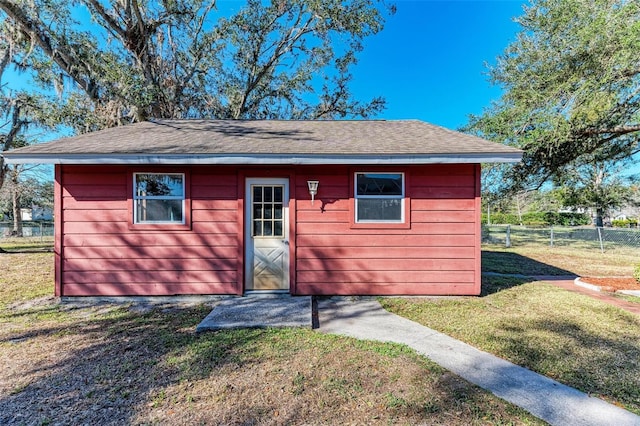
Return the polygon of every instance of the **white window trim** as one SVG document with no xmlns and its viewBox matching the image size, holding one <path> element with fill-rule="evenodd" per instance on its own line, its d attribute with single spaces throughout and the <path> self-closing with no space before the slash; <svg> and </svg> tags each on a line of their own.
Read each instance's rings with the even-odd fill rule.
<svg viewBox="0 0 640 426">
<path fill-rule="evenodd" d="M 354 222 L 357 224 L 365 223 L 366 224 L 372 223 L 391 224 L 405 223 L 405 172 L 386 172 L 364 171 L 359 171 L 354 173 L 354 215 L 355 213 Z M 358 220 L 358 199 L 396 199 L 401 200 L 401 216 L 400 220 Z M 394 175 L 401 175 L 402 181 L 402 191 L 401 195 L 358 195 L 358 174 Z"/>
<path fill-rule="evenodd" d="M 167 172 L 169 173 L 151 172 L 135 172 L 132 177 L 133 181 L 133 224 L 163 224 L 182 225 L 186 224 L 186 190 L 185 173 Z M 137 175 L 180 175 L 182 178 L 182 196 L 141 196 L 137 195 Z M 148 220 L 144 221 L 138 221 L 138 200 L 155 200 L 153 199 L 162 200 L 181 200 L 182 217 L 182 221 L 152 221 Z"/>
</svg>

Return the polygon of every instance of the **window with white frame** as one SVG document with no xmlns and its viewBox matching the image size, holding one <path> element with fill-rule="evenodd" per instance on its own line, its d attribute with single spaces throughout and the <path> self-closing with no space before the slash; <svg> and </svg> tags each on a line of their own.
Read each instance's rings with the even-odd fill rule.
<svg viewBox="0 0 640 426">
<path fill-rule="evenodd" d="M 404 223 L 404 173 L 380 173 L 376 172 L 366 173 L 359 172 L 355 174 L 355 223 Z"/>
<path fill-rule="evenodd" d="M 181 224 L 185 224 L 185 176 L 181 173 L 133 173 L 134 185 L 134 223 L 139 224 L 158 223 Z"/>
</svg>

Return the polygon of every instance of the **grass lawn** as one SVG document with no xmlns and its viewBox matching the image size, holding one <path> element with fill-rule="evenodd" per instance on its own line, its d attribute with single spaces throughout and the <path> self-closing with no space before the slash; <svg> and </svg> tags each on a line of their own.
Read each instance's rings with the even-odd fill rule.
<svg viewBox="0 0 640 426">
<path fill-rule="evenodd" d="M 483 280 L 483 296 L 475 298 L 437 299 L 383 299 L 382 304 L 389 310 L 525 367 L 640 414 L 640 317 L 586 296 L 566 291 L 550 285 L 523 278 L 485 276 Z M 582 251 L 559 248 L 521 247 L 510 249 L 491 247 L 483 253 L 483 271 L 527 275 L 562 275 L 569 274 L 603 276 L 629 276 L 634 264 L 639 261 L 638 254 L 630 250 L 601 254 L 598 250 Z"/>
<path fill-rule="evenodd" d="M 401 345 L 367 342 L 300 329 L 241 330 L 194 334 L 195 325 L 210 311 L 206 306 L 144 311 L 121 306 L 103 305 L 82 308 L 52 303 L 52 253 L 0 253 L 0 424 L 375 424 L 543 424 L 532 416 L 453 375 Z"/>
<path fill-rule="evenodd" d="M 483 245 L 482 260 L 482 272 L 517 273 L 527 275 L 568 275 L 572 274 L 582 276 L 632 276 L 634 266 L 640 262 L 640 255 L 637 248 L 620 248 L 602 253 L 597 249 L 577 249 L 565 246 L 559 247 L 551 247 L 540 245 L 521 246 L 509 249 L 496 245 Z"/>
</svg>

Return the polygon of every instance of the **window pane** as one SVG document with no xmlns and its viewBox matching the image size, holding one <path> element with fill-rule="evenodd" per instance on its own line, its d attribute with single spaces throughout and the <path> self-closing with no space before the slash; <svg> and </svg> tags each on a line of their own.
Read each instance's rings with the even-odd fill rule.
<svg viewBox="0 0 640 426">
<path fill-rule="evenodd" d="M 264 201 L 267 202 L 272 202 L 273 198 L 273 188 L 271 187 L 264 187 Z"/>
<path fill-rule="evenodd" d="M 273 206 L 271 205 L 265 205 L 264 208 L 264 219 L 272 219 L 273 217 Z"/>
<path fill-rule="evenodd" d="M 283 225 L 282 221 L 275 221 L 274 224 L 274 236 L 283 236 Z"/>
<path fill-rule="evenodd" d="M 281 205 L 275 205 L 274 208 L 274 218 L 277 219 L 282 219 L 283 217 L 283 206 Z"/>
<path fill-rule="evenodd" d="M 273 236 L 273 231 L 272 222 L 270 221 L 265 221 L 263 225 L 264 226 L 263 231 L 263 236 Z"/>
<path fill-rule="evenodd" d="M 177 196 L 181 197 L 184 195 L 183 186 L 183 176 L 180 174 L 136 174 L 136 192 L 137 196 Z"/>
<path fill-rule="evenodd" d="M 262 236 L 262 222 L 258 220 L 257 220 L 255 221 L 254 222 L 253 235 L 256 236 Z"/>
<path fill-rule="evenodd" d="M 136 215 L 137 213 L 136 222 L 175 222 L 182 223 L 182 200 L 169 200 L 147 199 L 136 200 Z"/>
<path fill-rule="evenodd" d="M 280 203 L 283 202 L 283 188 L 279 186 L 278 187 L 274 187 L 274 202 Z"/>
<path fill-rule="evenodd" d="M 395 221 L 397 222 L 402 220 L 402 199 L 357 199 L 357 221 Z"/>
<path fill-rule="evenodd" d="M 366 173 L 357 173 L 357 195 L 385 195 L 389 196 L 394 195 L 403 195 L 402 188 L 402 174 L 388 174 Z"/>
<path fill-rule="evenodd" d="M 262 187 L 258 186 L 254 186 L 253 189 L 253 201 L 256 202 L 261 202 L 262 200 Z"/>
<path fill-rule="evenodd" d="M 262 219 L 262 205 L 257 204 L 259 205 L 254 204 L 254 208 L 253 217 L 255 219 Z"/>
</svg>

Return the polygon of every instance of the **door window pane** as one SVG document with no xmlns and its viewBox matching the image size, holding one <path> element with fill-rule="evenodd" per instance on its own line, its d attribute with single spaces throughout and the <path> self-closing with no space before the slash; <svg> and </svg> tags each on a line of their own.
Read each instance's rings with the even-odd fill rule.
<svg viewBox="0 0 640 426">
<path fill-rule="evenodd" d="M 273 236 L 273 223 L 270 221 L 264 221 L 263 226 L 263 236 Z"/>
<path fill-rule="evenodd" d="M 274 235 L 277 236 L 283 236 L 283 222 L 281 221 L 274 221 Z"/>
<path fill-rule="evenodd" d="M 281 185 L 270 186 L 272 185 L 254 185 L 252 190 L 254 195 L 253 200 L 252 214 L 253 228 L 253 236 L 258 237 L 284 237 L 284 187 Z M 259 198 L 256 194 L 260 194 Z"/>
</svg>

